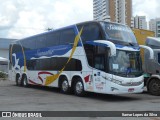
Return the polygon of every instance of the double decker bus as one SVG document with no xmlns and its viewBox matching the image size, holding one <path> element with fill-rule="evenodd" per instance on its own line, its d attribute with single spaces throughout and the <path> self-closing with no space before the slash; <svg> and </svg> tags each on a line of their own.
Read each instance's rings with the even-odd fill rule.
<svg viewBox="0 0 160 120">
<path fill-rule="evenodd" d="M 58 29 L 33 36 L 16 41 L 10 45 L 9 64 L 9 79 L 15 81 L 18 86 L 38 85 L 42 86 L 59 87 L 63 93 L 68 93 L 72 91 L 78 96 L 84 96 L 85 91 L 98 93 L 111 94 L 138 93 L 142 92 L 144 84 L 143 78 L 142 65 L 140 55 L 140 47 L 137 43 L 136 39 L 132 31 L 128 26 L 120 24 L 110 22 L 100 21 L 88 21 L 90 22 L 85 22 Z"/>
</svg>

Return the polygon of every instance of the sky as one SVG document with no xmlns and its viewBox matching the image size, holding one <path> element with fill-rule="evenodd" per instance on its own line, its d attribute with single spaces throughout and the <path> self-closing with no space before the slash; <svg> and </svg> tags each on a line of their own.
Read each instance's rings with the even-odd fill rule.
<svg viewBox="0 0 160 120">
<path fill-rule="evenodd" d="M 86 21 L 93 20 L 93 0 L 0 0 L 0 38 L 10 38 L 19 39 L 36 34 L 44 32 L 47 28 L 52 28 L 54 29 L 80 22 Z M 138 15 L 144 15 L 147 17 L 147 21 L 148 21 L 153 18 L 157 18 L 160 17 L 160 15 L 158 12 L 160 8 L 159 0 L 132 0 L 133 2 L 133 16 Z"/>
</svg>

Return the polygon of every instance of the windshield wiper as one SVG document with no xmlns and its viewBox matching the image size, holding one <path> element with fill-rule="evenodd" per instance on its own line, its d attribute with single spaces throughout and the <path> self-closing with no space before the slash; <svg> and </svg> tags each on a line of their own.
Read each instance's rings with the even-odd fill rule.
<svg viewBox="0 0 160 120">
<path fill-rule="evenodd" d="M 134 46 L 134 44 L 132 43 L 127 43 L 131 46 Z"/>
</svg>

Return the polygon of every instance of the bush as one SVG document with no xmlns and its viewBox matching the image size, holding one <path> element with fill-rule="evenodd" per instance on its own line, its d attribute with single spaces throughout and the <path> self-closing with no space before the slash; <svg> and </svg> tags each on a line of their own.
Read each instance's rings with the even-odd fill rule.
<svg viewBox="0 0 160 120">
<path fill-rule="evenodd" d="M 4 81 L 8 76 L 8 74 L 0 71 L 0 79 L 1 77 Z"/>
</svg>

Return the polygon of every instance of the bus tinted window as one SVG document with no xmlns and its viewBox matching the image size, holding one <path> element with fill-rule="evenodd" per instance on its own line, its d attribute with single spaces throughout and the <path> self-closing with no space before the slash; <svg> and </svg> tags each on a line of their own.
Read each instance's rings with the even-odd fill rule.
<svg viewBox="0 0 160 120">
<path fill-rule="evenodd" d="M 136 38 L 135 37 L 131 29 L 127 26 L 119 24 L 114 23 L 102 22 L 101 23 L 106 35 L 106 38 L 113 41 L 113 42 L 116 41 L 120 43 L 124 42 L 129 43 L 137 44 Z"/>
<path fill-rule="evenodd" d="M 63 57 L 59 58 L 55 57 L 57 58 L 48 58 L 44 59 L 30 60 L 27 61 L 27 69 L 30 70 L 54 70 L 58 71 L 62 69 L 67 62 L 68 58 Z M 71 59 L 70 61 L 65 67 L 64 71 L 81 71 L 82 69 L 82 65 L 80 60 L 75 59 Z"/>
<path fill-rule="evenodd" d="M 24 49 L 24 50 L 28 50 L 35 49 L 36 45 L 36 41 L 35 40 L 37 39 L 33 38 L 29 38 L 29 39 L 22 40 L 21 43 Z"/>
<path fill-rule="evenodd" d="M 99 28 L 98 24 L 97 24 L 93 23 L 95 24 L 78 25 L 78 29 L 80 32 L 80 30 L 83 26 L 83 29 L 81 37 L 83 42 L 93 40 L 101 40 L 102 39 L 102 35 L 100 30 L 100 26 Z"/>
<path fill-rule="evenodd" d="M 50 65 L 51 69 L 49 70 L 58 70 L 57 65 L 58 67 L 57 60 L 56 58 L 50 58 Z"/>
<path fill-rule="evenodd" d="M 95 58 L 95 66 L 93 66 L 97 69 L 102 70 L 104 71 L 105 67 L 105 59 L 103 55 L 96 55 Z"/>
<path fill-rule="evenodd" d="M 36 42 L 36 47 L 37 49 L 46 47 L 46 36 L 44 35 L 37 37 Z"/>
<path fill-rule="evenodd" d="M 75 38 L 75 36 L 74 29 L 69 28 L 71 29 L 66 29 L 61 31 L 60 42 L 60 44 L 63 44 L 61 45 L 66 44 L 73 43 Z"/>
<path fill-rule="evenodd" d="M 30 70 L 36 70 L 36 67 L 35 69 L 36 65 L 36 60 L 27 60 L 27 69 Z"/>
<path fill-rule="evenodd" d="M 47 34 L 46 44 L 48 44 L 46 46 L 48 47 L 58 45 L 59 44 L 59 40 L 60 34 L 59 32 L 53 32 L 55 33 L 51 33 Z"/>
<path fill-rule="evenodd" d="M 13 53 L 23 52 L 22 51 L 21 45 L 17 43 L 18 44 L 13 44 L 12 50 L 12 54 Z"/>
</svg>

